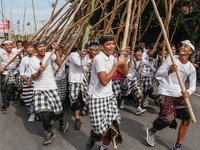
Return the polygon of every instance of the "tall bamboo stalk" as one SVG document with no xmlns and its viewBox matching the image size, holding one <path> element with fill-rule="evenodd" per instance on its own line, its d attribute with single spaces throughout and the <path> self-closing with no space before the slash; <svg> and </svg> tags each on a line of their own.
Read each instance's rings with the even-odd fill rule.
<svg viewBox="0 0 200 150">
<path fill-rule="evenodd" d="M 35 29 L 35 33 L 37 33 L 37 27 L 35 15 L 34 2 L 33 0 L 32 1 L 33 13 L 34 17 Z"/>
<path fill-rule="evenodd" d="M 140 3 L 139 1 L 138 11 L 137 15 L 138 13 L 137 19 L 135 24 L 135 28 L 133 38 L 133 39 L 132 43 L 133 41 L 132 45 L 131 54 L 130 62 L 132 63 L 134 51 L 137 38 L 138 28 L 139 20 L 141 15 L 140 14 L 141 1 Z"/>
<path fill-rule="evenodd" d="M 24 14 L 23 23 L 22 36 L 22 40 L 23 42 L 23 38 L 25 30 L 25 22 L 26 10 L 26 0 L 25 1 L 25 5 Z"/>
<path fill-rule="evenodd" d="M 55 1 L 57 2 L 55 2 L 53 10 L 49 21 L 48 26 L 47 26 L 43 35 L 42 39 L 43 41 L 45 37 L 49 28 L 50 24 L 52 23 L 53 19 L 54 12 L 57 5 L 58 0 Z"/>
</svg>

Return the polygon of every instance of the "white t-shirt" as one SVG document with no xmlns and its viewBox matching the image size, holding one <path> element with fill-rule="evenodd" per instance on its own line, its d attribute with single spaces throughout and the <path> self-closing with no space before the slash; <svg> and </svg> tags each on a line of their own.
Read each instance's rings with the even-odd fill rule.
<svg viewBox="0 0 200 150">
<path fill-rule="evenodd" d="M 102 85 L 98 77 L 98 74 L 96 73 L 102 72 L 106 72 L 107 75 L 113 68 L 117 62 L 117 59 L 112 55 L 109 56 L 109 57 L 103 52 L 98 52 L 100 53 L 96 56 L 95 57 L 93 61 L 93 64 L 91 72 L 91 80 L 89 86 L 88 94 L 93 98 L 102 98 L 107 97 L 113 95 L 112 84 L 112 80 L 105 86 Z"/>
<path fill-rule="evenodd" d="M 178 97 L 182 96 L 181 91 L 181 90 L 177 76 L 175 72 L 174 72 L 169 75 L 168 74 L 168 69 L 169 71 L 171 64 L 172 66 L 172 62 L 170 57 L 168 57 L 161 66 L 158 70 L 156 76 L 158 76 L 162 77 L 158 88 L 158 94 L 160 94 L 174 97 Z M 176 55 L 174 56 L 177 67 L 178 65 L 178 70 L 180 73 L 180 75 L 183 83 L 184 85 L 187 78 L 188 76 L 189 78 L 189 89 L 186 91 L 188 91 L 190 95 L 196 90 L 196 71 L 194 67 L 189 61 L 185 64 L 183 64 L 179 61 L 179 57 L 181 56 Z"/>
<path fill-rule="evenodd" d="M 154 71 L 150 69 L 152 68 L 148 67 L 146 64 L 142 66 L 141 72 L 141 76 L 152 77 L 154 76 Z M 148 55 L 145 57 L 144 58 L 147 62 L 153 66 L 154 61 L 153 60 L 153 56 L 151 59 Z"/>
<path fill-rule="evenodd" d="M 29 63 L 30 59 L 29 56 L 24 56 L 26 57 L 22 58 L 19 68 L 20 74 L 21 76 L 25 75 L 27 78 L 31 78 L 31 75 L 29 67 Z"/>
<path fill-rule="evenodd" d="M 126 75 L 128 79 L 134 81 L 132 80 L 136 80 L 138 75 L 137 74 L 134 64 L 133 60 L 132 63 L 132 65 L 129 69 L 129 73 Z M 140 75 L 143 65 L 146 65 L 148 67 L 154 72 L 156 71 L 156 69 L 144 59 L 142 59 L 142 62 L 140 66 L 139 67 L 140 61 L 136 61 L 136 68 L 140 67 L 139 69 L 139 73 Z M 129 63 L 130 59 L 126 62 Z"/>
<path fill-rule="evenodd" d="M 48 62 L 45 70 L 41 73 L 40 77 L 36 80 L 35 79 L 34 86 L 34 90 L 46 90 L 57 89 L 57 88 L 54 77 L 53 72 L 53 63 L 56 58 L 56 56 L 54 53 L 51 58 Z M 40 65 L 40 61 L 36 56 L 32 56 L 34 57 L 30 58 L 29 67 L 30 65 L 30 70 L 32 75 L 36 73 L 39 69 Z M 43 66 L 44 65 L 46 61 L 51 53 L 52 52 L 46 52 L 45 56 L 42 62 Z"/>
</svg>

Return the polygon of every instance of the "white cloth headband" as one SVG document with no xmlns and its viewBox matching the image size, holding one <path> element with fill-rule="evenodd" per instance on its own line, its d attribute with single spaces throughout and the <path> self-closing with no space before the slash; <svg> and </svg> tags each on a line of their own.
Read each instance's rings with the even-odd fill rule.
<svg viewBox="0 0 200 150">
<path fill-rule="evenodd" d="M 190 46 L 193 51 L 196 49 L 194 47 L 189 40 L 185 40 L 180 42 L 183 44 L 187 44 L 186 45 Z"/>
<path fill-rule="evenodd" d="M 90 51 L 92 49 L 99 49 L 99 46 L 97 45 L 93 45 L 90 47 Z"/>
<path fill-rule="evenodd" d="M 10 43 L 12 43 L 12 41 L 8 40 L 7 40 L 3 42 L 3 44 Z"/>
</svg>

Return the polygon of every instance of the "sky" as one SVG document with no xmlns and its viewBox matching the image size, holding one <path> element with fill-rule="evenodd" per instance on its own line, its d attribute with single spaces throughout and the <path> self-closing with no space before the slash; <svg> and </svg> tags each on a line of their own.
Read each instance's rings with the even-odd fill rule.
<svg viewBox="0 0 200 150">
<path fill-rule="evenodd" d="M 14 30 L 15 34 L 18 34 L 18 25 L 17 23 L 19 19 L 20 25 L 19 23 L 20 29 L 20 33 L 22 33 L 23 22 L 25 5 L 25 0 L 4 0 L 5 3 L 5 7 L 4 14 L 5 18 L 7 15 L 7 19 L 10 20 L 10 10 L 12 13 L 12 17 L 14 28 Z M 45 23 L 50 19 L 51 13 L 53 9 L 51 6 L 51 3 L 55 3 L 55 0 L 34 0 L 34 4 L 35 14 L 37 25 L 37 29 L 41 28 L 42 24 L 42 21 L 46 21 L 43 23 Z M 34 29 L 35 27 L 33 13 L 32 0 L 26 0 L 26 14 L 25 18 L 26 34 L 30 34 Z M 66 0 L 58 0 L 58 1 L 55 12 L 66 3 Z M 1 14 L 0 15 L 0 19 L 2 19 L 2 9 L 1 4 L 3 3 L 3 0 L 1 0 L 0 1 L 0 10 Z M 70 6 L 70 4 L 68 4 L 63 10 L 62 12 L 65 12 Z M 30 27 L 28 28 L 26 24 L 28 24 L 26 23 L 30 22 Z M 5 9 L 6 11 L 6 16 L 5 15 Z"/>
</svg>

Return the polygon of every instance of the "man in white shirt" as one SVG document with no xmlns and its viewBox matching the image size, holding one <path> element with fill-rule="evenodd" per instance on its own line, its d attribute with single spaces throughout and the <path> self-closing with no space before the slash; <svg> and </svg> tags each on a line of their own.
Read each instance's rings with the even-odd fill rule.
<svg viewBox="0 0 200 150">
<path fill-rule="evenodd" d="M 10 41 L 6 40 L 5 42 L 4 40 L 5 51 L 1 53 L 0 52 L 0 57 L 1 67 L 3 68 L 0 68 L 1 78 L 1 91 L 3 104 L 2 109 L 2 114 L 4 114 L 8 111 L 5 110 L 9 107 L 9 104 L 12 99 L 14 95 L 14 88 L 16 73 L 17 75 L 16 69 L 18 66 L 18 60 L 17 58 L 12 62 L 4 69 L 3 67 L 7 65 L 7 63 L 17 55 L 20 55 L 16 52 L 18 51 L 12 51 L 12 41 Z"/>
<path fill-rule="evenodd" d="M 23 84 L 22 93 L 22 99 L 24 102 L 29 112 L 28 112 L 30 115 L 28 121 L 29 122 L 33 122 L 35 119 L 34 105 L 33 96 L 33 83 L 34 82 L 30 81 L 31 77 L 31 74 L 29 68 L 29 62 L 30 58 L 34 56 L 34 48 L 32 42 L 27 42 L 24 46 L 25 50 L 26 50 L 28 55 L 22 58 L 19 68 L 20 75 L 21 75 L 24 80 Z"/>
<path fill-rule="evenodd" d="M 65 128 L 63 121 L 63 110 L 59 95 L 58 96 L 57 88 L 54 77 L 53 72 L 53 62 L 55 62 L 58 66 L 62 66 L 62 62 L 58 51 L 59 45 L 55 43 L 56 54 L 57 55 L 53 54 L 50 59 L 47 63 L 46 67 L 42 66 L 44 65 L 51 54 L 50 52 L 46 52 L 46 45 L 44 41 L 36 40 L 34 43 L 34 47 L 37 51 L 38 53 L 39 54 L 32 57 L 29 62 L 31 75 L 34 81 L 34 100 L 35 112 L 37 113 L 38 117 L 47 133 L 47 135 L 43 143 L 45 145 L 50 144 L 53 139 L 55 136 L 53 132 L 52 131 L 52 126 L 51 121 L 54 120 L 59 120 L 59 129 L 60 129 L 62 133 L 67 133 L 67 131 L 68 124 Z"/>
<path fill-rule="evenodd" d="M 74 126 L 75 130 L 80 130 L 81 124 L 79 116 L 79 109 L 80 109 L 86 105 L 87 105 L 87 82 L 85 78 L 84 71 L 84 67 L 82 67 L 89 64 L 94 60 L 92 59 L 88 59 L 88 60 L 84 58 L 87 52 L 86 51 L 88 50 L 84 49 L 81 55 L 81 47 L 80 45 L 76 52 L 71 53 L 69 56 L 69 74 L 68 78 L 69 86 L 69 96 L 72 108 L 73 112 L 74 110 L 76 120 Z"/>
<path fill-rule="evenodd" d="M 99 39 L 100 47 L 101 51 L 99 53 L 94 59 L 91 74 L 91 79 L 88 92 L 89 96 L 89 111 L 91 124 L 93 129 L 91 130 L 89 139 L 86 146 L 86 150 L 91 150 L 94 145 L 95 141 L 99 141 L 104 140 L 99 150 L 106 150 L 112 139 L 114 147 L 115 149 L 118 143 L 122 143 L 122 140 L 119 129 L 119 125 L 121 121 L 121 117 L 117 106 L 117 102 L 112 90 L 112 79 L 116 71 L 118 71 L 123 74 L 128 74 L 128 67 L 125 60 L 121 60 L 119 56 L 118 61 L 114 58 L 113 54 L 115 47 L 114 40 L 114 36 L 105 34 L 107 35 L 102 35 Z"/>
<path fill-rule="evenodd" d="M 138 77 L 141 72 L 143 66 L 145 65 L 149 67 L 152 71 L 153 72 L 157 71 L 156 70 L 155 68 L 144 59 L 143 60 L 142 54 L 143 56 L 143 52 L 142 48 L 138 47 L 137 46 L 134 50 L 134 56 L 132 62 L 130 62 L 130 58 L 127 62 L 129 67 L 129 71 L 128 75 L 125 76 L 123 81 L 123 85 L 122 89 L 124 94 L 123 95 L 123 96 L 127 96 L 127 95 L 131 94 L 134 99 L 136 102 L 136 114 L 139 115 L 145 112 L 147 110 L 142 107 L 143 102 L 142 99 L 142 95 L 140 86 L 140 82 L 138 81 Z"/>
<path fill-rule="evenodd" d="M 141 76 L 143 81 L 143 107 L 147 107 L 149 102 L 148 103 L 147 96 L 148 94 L 150 98 L 155 99 L 156 99 L 157 96 L 153 95 L 154 91 L 153 79 L 154 77 L 154 72 L 151 68 L 146 65 L 143 65 L 141 72 Z M 152 52 L 153 50 L 153 46 L 151 45 L 149 45 L 148 48 L 149 49 L 146 56 L 144 58 L 147 62 L 153 66 L 155 61 L 154 61 L 152 56 L 153 56 Z M 144 53 L 143 54 L 144 56 Z"/>
<path fill-rule="evenodd" d="M 94 59 L 94 58 L 98 53 L 99 46 L 98 43 L 94 42 L 90 44 L 89 50 L 89 54 L 86 54 L 85 58 L 88 60 L 90 59 Z M 90 74 L 91 75 L 92 63 L 89 64 L 83 67 L 86 67 L 84 68 L 87 75 L 88 80 L 90 80 L 90 76 L 91 78 Z"/>
<path fill-rule="evenodd" d="M 153 122 L 153 127 L 149 127 L 146 129 L 147 137 L 147 141 L 149 145 L 154 146 L 155 144 L 155 134 L 157 130 L 161 130 L 168 126 L 171 128 L 175 128 L 176 130 L 177 124 L 175 120 L 177 118 L 178 118 L 182 120 L 182 122 L 180 126 L 177 140 L 176 144 L 173 146 L 173 150 L 182 150 L 181 145 L 188 129 L 190 121 L 190 117 L 185 100 L 184 99 L 184 98 L 188 98 L 196 89 L 196 71 L 194 67 L 190 62 L 188 59 L 194 50 L 194 46 L 191 44 L 189 40 L 184 40 L 186 41 L 182 41 L 182 45 L 180 49 L 180 56 L 175 55 L 174 57 L 175 59 L 176 65 L 172 63 L 170 56 L 166 59 L 157 72 L 157 76 L 158 76 L 162 77 L 158 89 L 160 110 L 158 118 Z M 177 69 L 180 73 L 181 78 L 184 84 L 188 76 L 189 80 L 189 89 L 182 93 L 177 76 L 175 72 Z"/>
<path fill-rule="evenodd" d="M 55 79 L 58 90 L 58 93 L 60 97 L 60 99 L 63 105 L 64 103 L 66 98 L 67 92 L 67 79 L 66 66 L 68 66 L 68 63 L 66 59 L 65 59 L 62 64 L 62 65 L 57 72 L 55 76 Z M 60 45 L 59 49 L 58 51 L 61 58 L 63 60 L 65 56 L 63 53 L 63 45 Z M 55 74 L 56 69 L 57 71 L 58 65 L 56 63 L 53 63 L 53 71 Z"/>
</svg>

